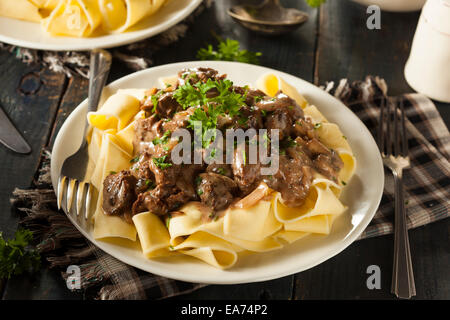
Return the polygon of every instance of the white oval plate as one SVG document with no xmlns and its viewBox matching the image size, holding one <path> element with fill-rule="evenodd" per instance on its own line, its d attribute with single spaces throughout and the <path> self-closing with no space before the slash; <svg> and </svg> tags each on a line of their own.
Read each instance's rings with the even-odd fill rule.
<svg viewBox="0 0 450 320">
<path fill-rule="evenodd" d="M 0 17 L 0 41 L 11 44 L 23 47 L 43 50 L 66 51 L 70 50 L 75 51 L 90 50 L 96 48 L 109 48 L 124 45 L 142 40 L 158 34 L 168 29 L 179 22 L 193 12 L 200 4 L 203 0 L 171 0 L 149 19 L 144 19 L 125 33 L 101 35 L 102 36 L 84 38 L 64 37 L 53 37 L 47 34 L 38 23 L 29 22 L 5 17 Z"/>
<path fill-rule="evenodd" d="M 237 264 L 229 270 L 219 270 L 191 257 L 169 258 L 149 260 L 145 258 L 139 249 L 126 247 L 111 243 L 94 240 L 90 231 L 84 229 L 73 219 L 69 217 L 82 234 L 97 246 L 118 259 L 137 268 L 159 275 L 183 281 L 220 284 L 234 284 L 269 280 L 300 272 L 315 266 L 339 253 L 356 240 L 370 222 L 380 202 L 384 184 L 384 174 L 382 162 L 377 146 L 369 131 L 354 113 L 338 100 L 314 85 L 291 75 L 264 67 L 232 62 L 196 61 L 164 65 L 137 72 L 115 81 L 106 87 L 104 93 L 106 97 L 119 89 L 132 88 L 148 88 L 159 85 L 158 78 L 176 75 L 181 68 L 202 66 L 216 69 L 221 73 L 226 73 L 233 82 L 239 85 L 254 84 L 257 78 L 268 72 L 276 73 L 294 86 L 332 122 L 337 123 L 347 137 L 357 159 L 358 165 L 355 175 L 347 185 L 341 199 L 348 206 L 348 210 L 336 220 L 329 236 L 310 236 L 276 251 L 248 255 L 239 258 Z M 75 109 L 62 126 L 55 141 L 51 163 L 52 185 L 57 186 L 57 180 L 63 161 L 74 152 L 81 142 L 87 104 L 86 99 Z"/>
</svg>

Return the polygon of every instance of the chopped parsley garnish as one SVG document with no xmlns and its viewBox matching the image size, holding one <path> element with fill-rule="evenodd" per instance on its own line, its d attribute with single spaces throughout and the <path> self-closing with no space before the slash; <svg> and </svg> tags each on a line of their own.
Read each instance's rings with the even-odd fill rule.
<svg viewBox="0 0 450 320">
<path fill-rule="evenodd" d="M 237 40 L 227 39 L 224 41 L 219 39 L 219 43 L 216 51 L 210 43 L 207 47 L 199 49 L 197 53 L 197 58 L 201 60 L 211 60 L 236 61 L 246 63 L 255 64 L 259 64 L 259 58 L 262 54 L 259 52 L 253 52 L 246 50 L 240 50 L 240 45 Z"/>
<path fill-rule="evenodd" d="M 118 172 L 114 171 L 110 171 L 109 174 L 112 175 L 116 174 Z"/>
<path fill-rule="evenodd" d="M 171 132 L 170 130 L 167 130 L 160 139 L 158 137 L 152 140 L 152 143 L 155 145 L 162 144 L 166 144 L 168 142 Z"/>
<path fill-rule="evenodd" d="M 222 175 L 225 175 L 225 171 L 224 168 L 219 168 L 215 171 L 218 171 L 216 172 Z"/>
<path fill-rule="evenodd" d="M 145 181 L 145 185 L 146 185 L 148 189 L 154 189 L 156 186 L 153 182 L 152 180 L 148 179 Z"/>
<path fill-rule="evenodd" d="M 268 146 L 269 141 L 270 143 L 270 138 L 268 137 L 267 132 L 264 132 L 263 136 L 264 142 L 264 147 L 267 148 Z"/>
<path fill-rule="evenodd" d="M 325 3 L 326 0 L 306 0 L 306 3 L 310 6 L 314 8 L 316 8 L 320 6 L 321 4 Z"/>
<path fill-rule="evenodd" d="M 135 163 L 139 161 L 140 157 L 140 155 L 137 155 L 137 156 L 131 159 L 130 162 L 131 163 Z"/>
<path fill-rule="evenodd" d="M 340 181 L 342 182 L 342 186 L 343 184 L 344 186 L 348 184 L 344 181 Z"/>
<path fill-rule="evenodd" d="M 152 112 L 154 113 L 156 111 L 158 103 L 158 101 L 160 97 L 163 93 L 163 91 L 161 90 L 155 94 L 151 96 L 151 99 L 153 106 Z"/>
<path fill-rule="evenodd" d="M 167 163 L 165 162 L 167 155 L 164 155 L 164 156 L 157 158 L 152 158 L 153 163 L 159 168 L 161 169 L 165 169 L 172 166 L 172 164 L 171 163 Z"/>
<path fill-rule="evenodd" d="M 199 196 L 203 194 L 203 190 L 202 189 L 198 189 L 197 192 L 197 193 Z"/>
<path fill-rule="evenodd" d="M 263 100 L 264 98 L 264 96 L 258 96 L 254 97 L 255 104 L 256 103 L 257 103 Z M 261 110 L 264 111 L 266 110 Z"/>
<path fill-rule="evenodd" d="M 298 143 L 289 136 L 286 140 L 286 146 L 287 148 L 291 147 L 295 147 L 297 144 Z"/>
<path fill-rule="evenodd" d="M 227 115 L 231 117 L 238 115 L 241 107 L 244 103 L 246 97 L 232 90 L 233 82 L 229 80 L 216 80 L 208 79 L 206 83 L 198 82 L 193 85 L 188 81 L 183 85 L 177 88 L 174 93 L 174 97 L 177 101 L 184 109 L 197 106 L 193 113 L 189 118 L 189 128 L 193 128 L 196 121 L 201 122 L 202 128 L 202 132 L 195 133 L 202 137 L 203 147 L 207 147 L 215 138 L 215 133 L 208 139 L 203 139 L 207 131 L 211 129 L 216 129 L 218 117 L 222 115 Z M 217 91 L 217 95 L 213 97 L 208 97 L 207 93 L 213 89 Z"/>
<path fill-rule="evenodd" d="M 314 124 L 314 129 L 316 129 L 316 130 L 320 128 L 322 125 L 323 124 L 319 122 L 319 123 Z"/>
<path fill-rule="evenodd" d="M 344 134 L 342 137 L 346 140 L 347 140 L 347 138 Z"/>
<path fill-rule="evenodd" d="M 13 239 L 5 240 L 0 231 L 0 279 L 8 279 L 12 276 L 21 274 L 25 272 L 29 272 L 36 271 L 41 266 L 41 261 L 39 253 L 35 250 L 29 248 L 29 244 L 33 239 L 33 234 L 30 230 L 24 229 L 20 229 L 16 231 Z"/>
<path fill-rule="evenodd" d="M 170 223 L 170 221 L 172 217 L 170 213 L 169 212 L 166 220 L 166 227 L 168 230 Z"/>
</svg>

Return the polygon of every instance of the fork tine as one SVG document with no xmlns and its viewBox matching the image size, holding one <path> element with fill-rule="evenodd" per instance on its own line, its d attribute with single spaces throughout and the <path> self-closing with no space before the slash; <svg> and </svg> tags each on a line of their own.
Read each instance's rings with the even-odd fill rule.
<svg viewBox="0 0 450 320">
<path fill-rule="evenodd" d="M 384 123 L 385 103 L 385 97 L 383 96 L 381 100 L 380 111 L 379 119 L 378 134 L 378 138 L 379 148 L 382 153 L 384 152 Z"/>
<path fill-rule="evenodd" d="M 81 216 L 83 209 L 84 195 L 86 187 L 86 182 L 82 181 L 80 181 L 78 185 L 77 195 L 76 200 L 76 212 L 77 216 Z"/>
<path fill-rule="evenodd" d="M 390 156 L 392 153 L 391 133 L 391 103 L 388 97 L 386 106 L 387 110 L 386 113 L 387 117 L 386 122 L 386 155 Z"/>
<path fill-rule="evenodd" d="M 402 137 L 402 156 L 407 157 L 408 155 L 408 144 L 407 133 L 405 125 L 405 117 L 404 104 L 404 100 L 402 97 L 400 100 L 401 125 Z"/>
<path fill-rule="evenodd" d="M 66 194 L 67 204 L 67 213 L 72 213 L 72 208 L 74 197 L 75 194 L 78 188 L 78 182 L 76 179 L 70 178 L 69 177 L 68 183 L 67 196 Z"/>
<path fill-rule="evenodd" d="M 94 196 L 94 191 L 93 187 L 90 183 L 86 183 L 87 185 L 86 201 L 85 206 L 85 220 L 88 220 L 89 218 L 89 214 L 91 206 L 92 200 L 93 194 Z"/>
<path fill-rule="evenodd" d="M 65 186 L 66 186 L 67 178 L 68 177 L 61 175 L 58 180 L 57 193 L 57 205 L 58 209 L 61 209 L 62 205 L 63 198 Z"/>
</svg>

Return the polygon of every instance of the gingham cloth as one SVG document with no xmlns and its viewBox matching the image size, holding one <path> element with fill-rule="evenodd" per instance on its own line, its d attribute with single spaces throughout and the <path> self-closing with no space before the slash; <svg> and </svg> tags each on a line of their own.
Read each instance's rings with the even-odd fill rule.
<svg viewBox="0 0 450 320">
<path fill-rule="evenodd" d="M 81 289 L 91 293 L 86 296 L 101 299 L 161 299 L 193 291 L 205 285 L 176 281 L 141 271 L 121 262 L 97 248 L 88 241 L 76 230 L 63 213 L 56 210 L 56 201 L 49 177 L 49 153 L 44 153 L 39 179 L 35 183 L 35 190 L 15 190 L 12 202 L 17 209 L 28 214 L 21 222 L 22 226 L 33 230 L 39 240 L 38 249 L 47 261 L 50 268 L 61 268 L 64 280 L 68 275 L 64 272 L 68 265 L 78 265 L 81 270 Z M 408 119 L 406 124 L 411 161 L 411 168 L 404 172 L 405 197 L 408 216 L 408 228 L 414 228 L 449 216 L 450 182 L 450 166 L 448 161 L 450 153 L 450 138 L 449 133 L 434 105 L 428 98 L 418 94 L 407 94 L 397 97 L 386 97 L 387 87 L 383 80 L 375 77 L 368 77 L 363 81 L 351 83 L 342 79 L 336 87 L 331 83 L 325 84 L 324 89 L 337 97 L 353 110 L 373 133 L 376 131 L 379 107 L 383 96 L 396 104 L 402 98 Z M 392 174 L 386 170 L 385 181 L 385 191 L 378 211 L 370 224 L 359 239 L 393 233 L 394 197 Z"/>
</svg>

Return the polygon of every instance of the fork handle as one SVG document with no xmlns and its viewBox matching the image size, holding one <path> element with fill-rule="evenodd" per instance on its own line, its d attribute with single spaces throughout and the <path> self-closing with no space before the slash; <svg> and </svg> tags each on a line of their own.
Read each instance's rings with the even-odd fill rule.
<svg viewBox="0 0 450 320">
<path fill-rule="evenodd" d="M 89 84 L 88 107 L 89 112 L 97 111 L 98 106 L 100 99 L 103 87 L 104 87 L 108 76 L 112 60 L 112 56 L 108 51 L 101 49 L 94 49 L 91 51 L 90 62 L 90 75 Z"/>
<path fill-rule="evenodd" d="M 406 222 L 406 212 L 404 204 L 402 170 L 394 171 L 395 197 L 395 216 L 394 239 L 394 252 L 393 275 L 391 292 L 400 298 L 408 299 L 416 295 L 413 271 L 410 250 L 407 225 Z"/>
</svg>

